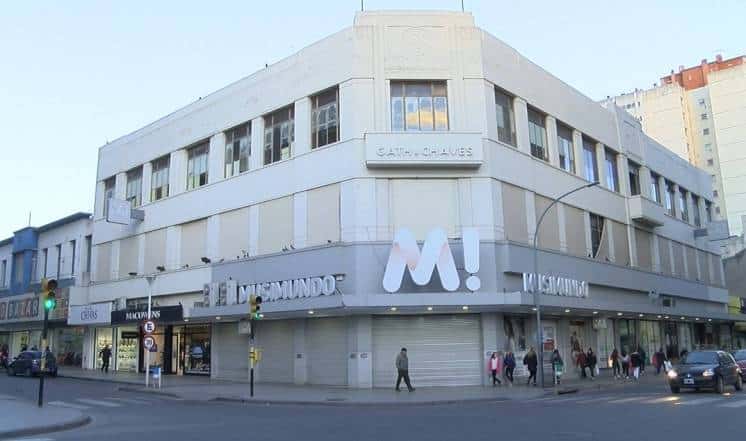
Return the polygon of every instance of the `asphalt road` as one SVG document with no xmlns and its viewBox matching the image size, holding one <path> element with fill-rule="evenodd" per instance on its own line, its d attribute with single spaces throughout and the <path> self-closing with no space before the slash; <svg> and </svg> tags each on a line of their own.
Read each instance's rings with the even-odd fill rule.
<svg viewBox="0 0 746 441">
<path fill-rule="evenodd" d="M 58 378 L 48 381 L 47 404 L 79 408 L 93 417 L 93 423 L 80 429 L 28 438 L 38 440 L 72 441 L 163 440 L 183 441 L 274 440 L 342 440 L 346 441 L 389 440 L 453 440 L 526 441 L 549 440 L 595 440 L 612 441 L 742 439 L 746 431 L 746 392 L 718 395 L 707 392 L 686 392 L 674 397 L 662 385 L 567 395 L 522 401 L 508 401 L 404 407 L 285 406 L 183 401 L 142 394 L 117 391 L 114 384 Z M 3 393 L 35 399 L 37 380 L 0 376 L 0 388 Z"/>
</svg>

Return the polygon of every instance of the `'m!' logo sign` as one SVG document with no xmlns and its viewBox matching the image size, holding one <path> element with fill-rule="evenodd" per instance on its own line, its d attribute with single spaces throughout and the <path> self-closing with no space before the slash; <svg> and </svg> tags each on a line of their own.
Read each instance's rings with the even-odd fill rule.
<svg viewBox="0 0 746 441">
<path fill-rule="evenodd" d="M 433 272 L 437 268 L 442 287 L 447 291 L 455 291 L 461 286 L 453 255 L 449 246 L 446 232 L 441 227 L 429 231 L 421 251 L 411 231 L 404 229 L 400 229 L 395 236 L 383 278 L 383 286 L 386 291 L 392 293 L 396 292 L 400 289 L 406 268 L 408 270 L 415 285 L 424 286 L 430 282 Z M 480 279 L 475 275 L 479 270 L 479 240 L 477 230 L 472 228 L 464 228 L 462 238 L 464 257 L 464 268 L 471 274 L 466 281 L 466 288 L 472 291 L 478 290 L 481 285 Z"/>
</svg>

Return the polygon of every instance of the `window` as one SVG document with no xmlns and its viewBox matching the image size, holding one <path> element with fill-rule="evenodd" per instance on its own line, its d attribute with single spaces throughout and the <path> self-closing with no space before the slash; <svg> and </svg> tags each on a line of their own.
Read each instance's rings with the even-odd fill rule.
<svg viewBox="0 0 746 441">
<path fill-rule="evenodd" d="M 704 128 L 703 131 L 703 135 L 709 135 L 710 131 L 709 128 Z"/>
<path fill-rule="evenodd" d="M 559 158 L 559 164 L 561 168 L 569 172 L 574 173 L 575 169 L 574 150 L 572 138 L 572 130 L 567 126 L 558 123 L 557 125 Z"/>
<path fill-rule="evenodd" d="M 629 179 L 629 184 L 630 194 L 634 196 L 640 194 L 640 166 L 634 162 L 628 161 Z"/>
<path fill-rule="evenodd" d="M 705 99 L 699 99 L 698 102 L 699 105 L 702 106 L 706 106 L 706 104 Z"/>
<path fill-rule="evenodd" d="M 705 206 L 706 218 L 708 223 L 711 223 L 713 219 L 712 212 L 712 203 L 709 201 L 705 201 Z"/>
<path fill-rule="evenodd" d="M 46 277 L 47 273 L 48 263 L 48 249 L 46 248 L 42 250 L 43 256 L 42 255 L 43 260 L 43 264 L 42 269 L 43 267 L 42 277 Z"/>
<path fill-rule="evenodd" d="M 700 214 L 699 203 L 700 201 L 699 196 L 693 194 L 691 195 L 692 199 L 693 213 L 693 218 L 695 226 L 700 227 L 701 227 L 701 219 Z"/>
<path fill-rule="evenodd" d="M 668 214 L 675 217 L 676 213 L 674 202 L 675 197 L 675 193 L 674 184 L 671 182 L 666 180 L 665 183 L 666 191 L 666 195 L 665 206 Z"/>
<path fill-rule="evenodd" d="M 311 132 L 312 142 L 312 148 L 316 148 L 339 141 L 339 115 L 338 111 L 339 107 L 339 97 L 338 88 L 335 87 L 311 97 L 312 109 Z"/>
<path fill-rule="evenodd" d="M 24 256 L 22 252 L 14 254 L 13 270 L 14 274 L 13 281 L 14 284 L 21 284 L 23 281 L 23 270 Z"/>
<path fill-rule="evenodd" d="M 264 133 L 264 165 L 269 164 L 290 158 L 292 146 L 294 143 L 294 106 L 291 105 L 276 111 L 264 117 L 265 128 Z"/>
<path fill-rule="evenodd" d="M 662 198 L 661 191 L 659 183 L 661 177 L 655 173 L 651 172 L 651 186 L 650 191 L 651 197 L 657 204 L 662 204 Z"/>
<path fill-rule="evenodd" d="M 0 265 L 0 272 L 1 270 L 0 277 L 0 287 L 5 287 L 7 282 L 6 278 L 7 272 L 7 260 L 2 260 L 1 264 Z"/>
<path fill-rule="evenodd" d="M 682 220 L 689 223 L 689 215 L 687 195 L 688 192 L 684 189 L 680 187 L 678 196 L 679 212 L 680 210 Z"/>
<path fill-rule="evenodd" d="M 598 167 L 596 153 L 596 148 L 595 143 L 583 137 L 583 144 L 584 166 L 585 178 L 589 181 L 594 182 L 598 181 Z"/>
<path fill-rule="evenodd" d="M 225 177 L 229 177 L 249 170 L 249 166 L 250 146 L 251 144 L 249 123 L 248 122 L 228 130 L 224 132 L 226 140 L 225 143 Z"/>
<path fill-rule="evenodd" d="M 705 143 L 704 145 L 704 149 L 707 151 L 712 151 L 712 144 L 710 143 Z"/>
<path fill-rule="evenodd" d="M 528 116 L 529 136 L 531 152 L 532 156 L 544 160 L 548 160 L 547 143 L 547 139 L 545 123 L 545 116 L 532 108 L 528 107 Z"/>
<path fill-rule="evenodd" d="M 720 215 L 721 213 L 720 207 L 716 207 L 715 210 L 716 214 Z"/>
<path fill-rule="evenodd" d="M 708 159 L 707 161 L 707 165 L 710 166 L 714 166 L 714 160 L 712 159 Z"/>
<path fill-rule="evenodd" d="M 76 256 L 77 252 L 76 251 L 76 240 L 72 240 L 71 242 L 70 240 L 71 254 L 71 271 L 70 276 L 74 276 L 75 272 Z"/>
<path fill-rule="evenodd" d="M 592 257 L 594 258 L 597 256 L 601 243 L 603 237 L 604 223 L 605 219 L 598 215 L 591 213 L 590 216 L 591 231 L 592 249 Z"/>
<path fill-rule="evenodd" d="M 169 172 L 170 156 L 164 156 L 152 162 L 151 190 L 150 201 L 156 201 L 168 196 L 169 192 Z"/>
<path fill-rule="evenodd" d="M 510 145 L 515 146 L 516 142 L 515 129 L 515 125 L 513 109 L 513 98 L 510 96 L 496 89 L 495 92 L 495 97 L 497 124 L 498 140 Z"/>
<path fill-rule="evenodd" d="M 197 146 L 190 148 L 188 152 L 187 171 L 187 190 L 197 188 L 207 184 L 208 180 L 208 164 L 209 142 L 205 141 Z"/>
<path fill-rule="evenodd" d="M 115 177 L 112 176 L 104 181 L 104 195 L 103 202 L 104 204 L 103 209 L 103 213 L 105 219 L 108 215 L 108 207 L 110 199 L 114 198 L 115 192 Z"/>
<path fill-rule="evenodd" d="M 609 149 L 605 149 L 606 178 L 607 188 L 616 192 L 619 192 L 619 182 L 617 166 L 617 153 Z"/>
<path fill-rule="evenodd" d="M 126 195 L 126 199 L 130 204 L 132 208 L 136 208 L 142 205 L 142 167 L 138 167 L 127 172 Z"/>
<path fill-rule="evenodd" d="M 706 113 L 702 113 L 701 116 L 701 120 L 707 120 L 708 118 L 708 114 Z"/>
<path fill-rule="evenodd" d="M 57 244 L 56 247 L 57 260 L 56 265 L 56 279 L 60 280 L 62 261 L 62 244 Z"/>
<path fill-rule="evenodd" d="M 715 189 L 714 191 L 713 189 L 713 197 L 717 198 L 719 194 L 718 192 L 719 191 Z"/>
<path fill-rule="evenodd" d="M 91 270 L 92 256 L 92 237 L 93 236 L 89 235 L 85 237 L 86 255 L 86 262 L 85 269 L 86 267 L 86 272 L 90 274 Z"/>
<path fill-rule="evenodd" d="M 422 82 L 406 81 L 391 81 L 391 99 L 392 131 L 441 131 L 448 130 L 448 105 L 445 81 L 426 81 Z"/>
</svg>

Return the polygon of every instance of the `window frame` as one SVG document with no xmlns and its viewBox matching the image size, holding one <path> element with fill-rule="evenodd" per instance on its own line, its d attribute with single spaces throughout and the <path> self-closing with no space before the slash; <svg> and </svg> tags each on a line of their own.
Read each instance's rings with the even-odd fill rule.
<svg viewBox="0 0 746 441">
<path fill-rule="evenodd" d="M 141 165 L 130 170 L 126 174 L 125 198 L 130 204 L 131 208 L 139 208 L 142 204 L 142 188 L 143 168 Z"/>
<path fill-rule="evenodd" d="M 563 123 L 557 122 L 557 142 L 559 162 L 559 166 L 564 170 L 571 173 L 576 173 L 576 163 L 574 153 L 573 129 Z M 568 135 L 564 136 L 561 134 L 564 130 Z"/>
<path fill-rule="evenodd" d="M 529 132 L 529 142 L 531 155 L 536 158 L 548 162 L 549 158 L 546 122 L 546 115 L 534 107 L 528 106 L 527 109 L 527 116 Z"/>
<path fill-rule="evenodd" d="M 584 137 L 583 138 L 582 142 L 584 165 L 584 178 L 590 182 L 599 182 L 598 161 L 596 147 L 596 142 Z M 588 176 L 591 171 L 593 176 Z"/>
<path fill-rule="evenodd" d="M 672 217 L 676 217 L 675 185 L 673 182 L 666 179 L 665 181 L 665 201 L 664 208 L 666 209 L 666 213 Z"/>
<path fill-rule="evenodd" d="M 606 219 L 602 216 L 594 213 L 589 213 L 590 217 L 591 245 L 591 255 L 594 260 L 597 256 L 604 236 L 605 224 Z"/>
<path fill-rule="evenodd" d="M 187 149 L 186 184 L 187 191 L 199 188 L 209 183 L 209 140 L 204 140 L 188 148 Z"/>
<path fill-rule="evenodd" d="M 660 185 L 660 175 L 656 173 L 651 171 L 651 199 L 659 205 L 663 205 L 664 203 Z"/>
<path fill-rule="evenodd" d="M 113 199 L 115 197 L 116 189 L 116 176 L 111 176 L 103 181 L 104 186 L 103 203 L 104 203 L 103 210 L 103 216 L 105 219 L 108 218 L 109 203 L 109 199 Z"/>
<path fill-rule="evenodd" d="M 74 239 L 69 242 L 71 249 L 71 274 L 70 272 L 71 277 L 75 275 L 76 263 L 77 251 L 76 249 L 77 241 Z"/>
<path fill-rule="evenodd" d="M 619 157 L 618 153 L 608 148 L 604 148 L 604 162 L 606 170 L 605 176 L 606 180 L 606 185 L 608 189 L 618 193 L 620 192 L 619 176 L 618 171 L 618 159 Z"/>
<path fill-rule="evenodd" d="M 310 96 L 311 104 L 311 150 L 335 143 L 340 141 L 339 86 L 334 86 Z M 324 98 L 328 99 L 330 93 L 334 93 L 334 99 L 330 101 L 323 101 Z M 320 115 L 325 115 L 325 123 L 319 123 Z M 328 116 L 333 113 L 333 122 Z M 323 132 L 323 142 L 321 142 L 322 134 Z M 332 137 L 329 136 L 332 132 Z"/>
<path fill-rule="evenodd" d="M 20 284 L 23 282 L 24 266 L 24 252 L 17 252 L 13 254 L 13 266 L 12 271 L 11 280 L 14 285 Z"/>
<path fill-rule="evenodd" d="M 442 132 L 450 130 L 450 121 L 448 91 L 448 80 L 391 80 L 389 86 L 390 101 L 389 108 L 391 116 L 390 123 L 392 132 Z M 431 110 L 428 120 L 433 126 L 423 129 L 422 118 L 423 114 L 421 110 L 424 99 L 430 101 L 427 105 Z M 429 87 L 430 91 L 429 95 L 413 93 L 408 96 L 407 87 L 415 90 L 420 87 Z M 417 112 L 417 127 L 414 127 L 414 122 L 408 120 L 408 116 Z M 439 125 L 439 115 L 444 117 L 445 125 Z M 410 105 L 416 105 L 417 109 L 410 112 Z M 395 103 L 399 102 L 401 112 L 397 111 Z M 395 90 L 402 90 L 396 94 Z M 442 94 L 438 91 L 442 89 Z"/>
<path fill-rule="evenodd" d="M 151 161 L 151 178 L 150 201 L 154 202 L 168 197 L 170 187 L 169 183 L 170 177 L 170 155 L 166 155 Z"/>
<path fill-rule="evenodd" d="M 494 88 L 495 96 L 496 122 L 497 120 L 497 140 L 513 147 L 517 146 L 516 135 L 514 105 L 514 96 L 495 86 Z M 501 103 L 499 99 L 504 99 L 505 103 Z M 505 110 L 505 109 L 507 109 L 507 116 Z M 504 127 L 506 123 L 508 127 Z M 505 133 L 507 130 L 509 133 Z"/>
<path fill-rule="evenodd" d="M 700 197 L 694 193 L 690 193 L 692 198 L 693 214 L 693 221 L 695 226 L 700 227 L 702 226 L 699 204 Z"/>
<path fill-rule="evenodd" d="M 636 196 L 641 194 L 641 187 L 640 172 L 641 166 L 633 161 L 628 160 L 628 171 L 629 191 L 631 196 Z"/>
<path fill-rule="evenodd" d="M 0 288 L 4 288 L 6 287 L 7 277 L 7 259 L 3 259 L 0 263 Z"/>
<path fill-rule="evenodd" d="M 294 146 L 294 104 L 290 104 L 274 111 L 263 116 L 264 125 L 263 138 L 263 165 L 268 165 L 288 159 L 292 157 Z"/>
<path fill-rule="evenodd" d="M 678 199 L 679 211 L 681 215 L 682 220 L 688 223 L 689 221 L 689 211 L 687 193 L 689 192 L 685 188 L 679 187 L 679 195 Z"/>
<path fill-rule="evenodd" d="M 251 146 L 251 122 L 248 121 L 224 131 L 225 140 L 224 177 L 226 178 L 240 174 L 249 171 L 250 166 Z M 242 130 L 244 135 L 239 135 Z"/>
</svg>

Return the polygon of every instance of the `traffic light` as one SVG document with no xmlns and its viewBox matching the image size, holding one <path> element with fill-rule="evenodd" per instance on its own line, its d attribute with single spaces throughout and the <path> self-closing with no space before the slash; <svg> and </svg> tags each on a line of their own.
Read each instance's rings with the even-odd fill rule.
<svg viewBox="0 0 746 441">
<path fill-rule="evenodd" d="M 252 294 L 249 298 L 250 310 L 250 319 L 261 319 L 260 309 L 260 305 L 262 302 L 262 297 L 257 295 Z"/>
<path fill-rule="evenodd" d="M 57 281 L 54 279 L 48 279 L 44 278 L 41 283 L 41 295 L 44 307 L 46 311 L 52 311 L 56 306 L 56 295 L 55 291 L 58 285 Z"/>
</svg>

